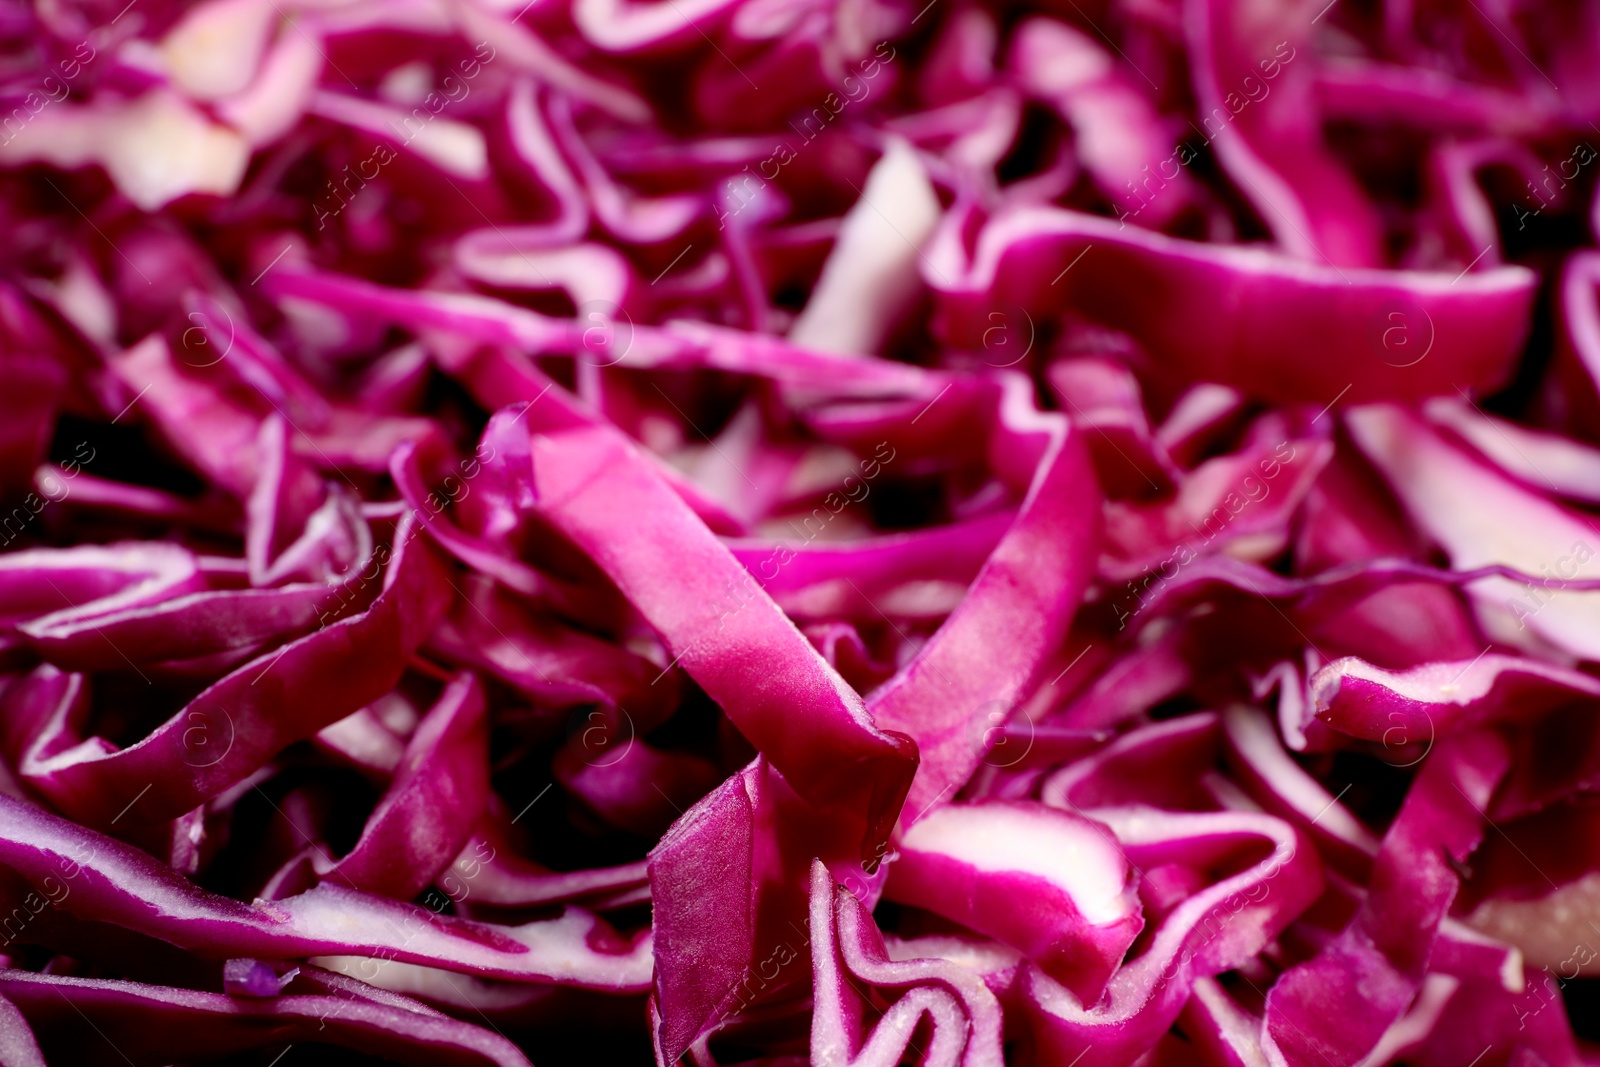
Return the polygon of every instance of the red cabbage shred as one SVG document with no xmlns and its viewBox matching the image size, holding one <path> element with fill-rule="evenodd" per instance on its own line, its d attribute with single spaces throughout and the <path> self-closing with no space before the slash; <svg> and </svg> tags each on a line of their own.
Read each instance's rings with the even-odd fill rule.
<svg viewBox="0 0 1600 1067">
<path fill-rule="evenodd" d="M 1451 4 L 1397 0 L 531 0 L 0 0 L 0 1065 L 352 1064 L 729 1067 L 1596 1067 L 1600 1055 L 1600 6 L 1577 0 Z"/>
</svg>

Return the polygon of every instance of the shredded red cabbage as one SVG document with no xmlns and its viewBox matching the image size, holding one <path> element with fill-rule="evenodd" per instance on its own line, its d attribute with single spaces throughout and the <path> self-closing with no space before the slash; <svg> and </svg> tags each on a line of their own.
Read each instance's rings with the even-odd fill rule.
<svg viewBox="0 0 1600 1067">
<path fill-rule="evenodd" d="M 1044 5 L 928 0 L 0 0 L 0 934 L 0 1064 L 659 1064 L 666 1067 L 1583 1067 L 1600 1061 L 1600 7 L 1579 1 L 1103 0 Z"/>
</svg>

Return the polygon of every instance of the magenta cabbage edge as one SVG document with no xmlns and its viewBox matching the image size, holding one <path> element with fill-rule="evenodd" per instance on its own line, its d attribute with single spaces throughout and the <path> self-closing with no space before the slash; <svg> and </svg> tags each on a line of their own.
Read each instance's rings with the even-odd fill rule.
<svg viewBox="0 0 1600 1067">
<path fill-rule="evenodd" d="M 1600 8 L 1209 1 L 1071 4 L 569 0 L 519 6 L 476 0 L 0 3 L 0 206 L 9 240 L 0 255 L 0 1067 L 371 1059 L 411 1064 L 648 1063 L 694 1067 L 1582 1067 L 1600 1063 L 1600 169 Z"/>
</svg>

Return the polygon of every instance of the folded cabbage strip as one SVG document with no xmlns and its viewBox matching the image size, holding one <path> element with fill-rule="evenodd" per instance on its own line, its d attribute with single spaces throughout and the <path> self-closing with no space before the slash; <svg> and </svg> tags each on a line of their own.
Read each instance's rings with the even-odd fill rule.
<svg viewBox="0 0 1600 1067">
<path fill-rule="evenodd" d="M 357 587 L 379 587 L 369 607 L 252 659 L 215 682 L 140 741 L 122 750 L 99 736 L 61 747 L 24 766 L 22 777 L 63 811 L 90 824 L 107 825 L 121 816 L 142 823 L 178 817 L 254 772 L 290 743 L 309 736 L 387 693 L 398 681 L 408 658 L 446 608 L 451 589 L 433 546 L 413 536 L 415 525 L 407 515 L 395 527 L 392 549 L 386 548 L 351 580 Z M 199 752 L 194 745 L 202 734 L 210 746 Z"/>
<path fill-rule="evenodd" d="M 63 926 L 73 921 L 115 927 L 171 944 L 207 959 L 249 958 L 283 960 L 330 955 L 371 957 L 378 970 L 388 961 L 419 964 L 474 976 L 521 982 L 564 984 L 617 992 L 639 992 L 650 986 L 651 940 L 648 930 L 625 940 L 592 914 L 567 907 L 558 918 L 508 926 L 464 920 L 327 882 L 301 894 L 272 901 L 241 902 L 198 887 L 169 866 L 138 849 L 11 798 L 0 795 L 0 816 L 8 830 L 0 842 L 0 862 L 56 906 L 45 914 Z M 52 923 L 41 921 L 23 929 L 26 938 L 50 936 Z"/>
<path fill-rule="evenodd" d="M 949 341 L 978 350 L 996 308 L 1019 308 L 1035 318 L 1071 311 L 1124 332 L 1141 344 L 1154 364 L 1194 380 L 1222 383 L 1263 399 L 1324 407 L 1342 396 L 1351 402 L 1453 395 L 1457 389 L 1488 390 L 1507 382 L 1529 331 L 1538 275 L 1524 267 L 1506 266 L 1463 275 L 1336 266 L 1305 262 L 1260 248 L 1210 245 L 1173 238 L 1091 215 L 1051 207 L 1015 206 L 981 222 L 972 254 L 961 237 L 977 221 L 962 209 L 949 212 L 926 255 L 925 280 L 938 296 L 940 322 Z M 1286 360 L 1284 345 L 1292 337 L 1296 356 Z"/>
</svg>

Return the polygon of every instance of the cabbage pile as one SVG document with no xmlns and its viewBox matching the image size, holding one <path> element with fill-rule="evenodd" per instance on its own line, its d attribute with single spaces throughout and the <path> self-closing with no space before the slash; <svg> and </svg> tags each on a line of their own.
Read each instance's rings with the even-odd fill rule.
<svg viewBox="0 0 1600 1067">
<path fill-rule="evenodd" d="M 975 0 L 10 0 L 0 5 L 0 1045 L 0 1064 L 298 1064 L 1054 1067 L 1573 1067 L 1600 1062 L 1600 499 L 1600 7 L 1578 0 L 1068 0 L 1029 7 Z"/>
</svg>

